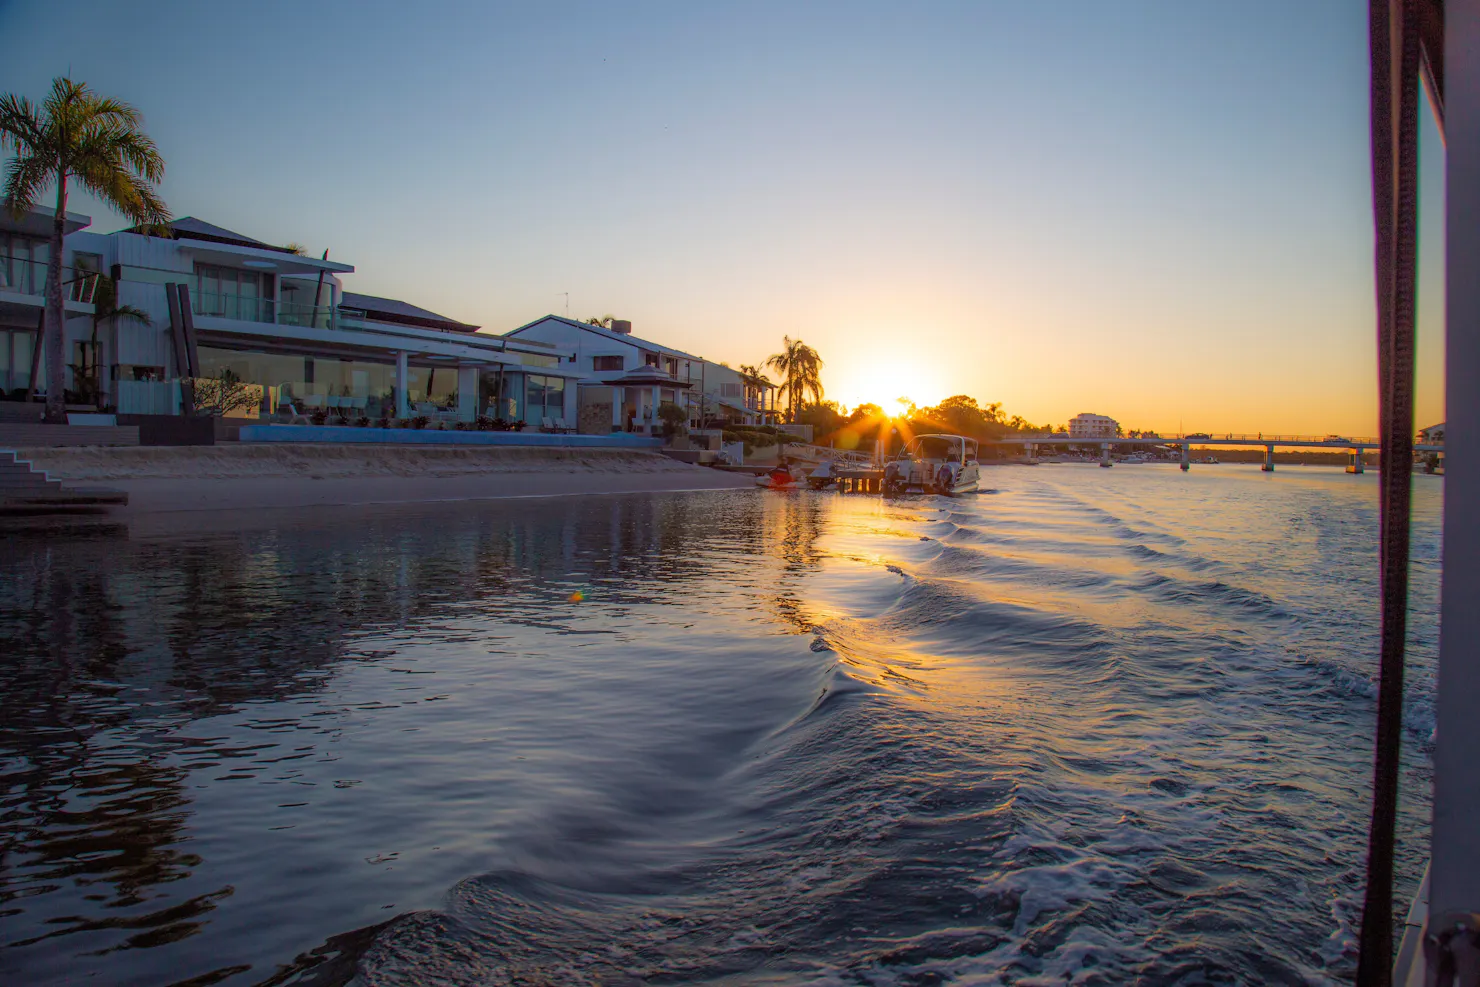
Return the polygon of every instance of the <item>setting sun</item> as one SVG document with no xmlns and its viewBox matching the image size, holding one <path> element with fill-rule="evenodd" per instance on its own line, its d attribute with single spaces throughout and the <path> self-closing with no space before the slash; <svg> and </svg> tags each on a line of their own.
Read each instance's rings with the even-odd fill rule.
<svg viewBox="0 0 1480 987">
<path fill-rule="evenodd" d="M 910 402 L 918 406 L 932 405 L 945 396 L 937 371 L 918 362 L 913 357 L 900 357 L 875 351 L 859 355 L 860 363 L 851 363 L 847 357 L 839 357 L 831 364 L 829 377 L 837 380 L 836 385 L 829 387 L 827 396 L 850 408 L 863 403 L 873 403 L 893 418 L 908 412 Z"/>
</svg>

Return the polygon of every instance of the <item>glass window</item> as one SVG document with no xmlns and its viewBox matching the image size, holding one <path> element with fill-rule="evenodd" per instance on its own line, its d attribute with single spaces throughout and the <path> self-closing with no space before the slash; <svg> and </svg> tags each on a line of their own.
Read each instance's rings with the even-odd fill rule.
<svg viewBox="0 0 1480 987">
<path fill-rule="evenodd" d="M 593 358 L 593 371 L 599 372 L 616 371 L 621 371 L 623 368 L 623 358 L 620 356 L 598 356 Z"/>
<path fill-rule="evenodd" d="M 528 375 L 526 389 L 526 403 L 523 418 L 529 424 L 542 424 L 542 418 L 564 418 L 564 406 L 565 378 Z"/>
<path fill-rule="evenodd" d="M 15 332 L 10 334 L 12 347 L 12 388 L 23 388 L 28 386 L 34 350 L 35 334 L 26 332 Z"/>
<path fill-rule="evenodd" d="M 260 272 L 234 269 L 204 264 L 196 264 L 196 290 L 191 305 L 196 314 L 211 315 L 248 321 L 272 321 L 269 302 L 265 301 L 270 293 L 269 276 Z"/>
<path fill-rule="evenodd" d="M 492 418 L 510 421 L 522 418 L 521 398 L 525 395 L 524 374 L 510 371 L 487 370 L 479 373 L 479 413 Z"/>
<path fill-rule="evenodd" d="M 532 424 L 540 424 L 542 418 L 547 414 L 544 407 L 545 399 L 545 377 L 530 374 L 527 379 L 525 421 Z"/>
</svg>

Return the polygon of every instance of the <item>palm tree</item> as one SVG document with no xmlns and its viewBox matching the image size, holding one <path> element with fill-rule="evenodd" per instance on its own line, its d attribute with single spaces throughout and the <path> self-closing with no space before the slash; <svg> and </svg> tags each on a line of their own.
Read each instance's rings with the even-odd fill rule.
<svg viewBox="0 0 1480 987">
<path fill-rule="evenodd" d="M 810 391 L 816 401 L 820 401 L 823 393 L 819 372 L 824 363 L 815 350 L 799 339 L 794 341 L 788 336 L 783 336 L 783 351 L 768 358 L 764 365 L 778 371 L 782 378 L 781 389 L 786 396 L 789 414 L 792 419 Z"/>
<path fill-rule="evenodd" d="M 164 163 L 152 140 L 141 130 L 141 114 L 129 104 L 99 95 L 83 84 L 61 76 L 53 81 L 50 93 L 39 106 L 13 94 L 0 95 L 0 151 L 14 150 L 4 184 L 4 205 L 16 219 L 33 207 L 43 192 L 55 183 L 55 206 L 45 287 L 44 340 L 47 370 L 47 398 L 45 421 L 65 422 L 64 383 L 64 309 L 61 279 L 65 219 L 69 178 L 137 225 L 160 226 L 171 219 L 167 208 L 153 187 L 163 179 Z"/>
</svg>

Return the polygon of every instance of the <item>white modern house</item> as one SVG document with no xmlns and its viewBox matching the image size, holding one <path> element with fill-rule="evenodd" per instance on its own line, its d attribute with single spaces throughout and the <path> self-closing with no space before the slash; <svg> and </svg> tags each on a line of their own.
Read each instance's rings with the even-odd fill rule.
<svg viewBox="0 0 1480 987">
<path fill-rule="evenodd" d="M 629 431 L 651 432 L 661 426 L 656 411 L 663 403 L 675 403 L 686 410 L 691 427 L 701 427 L 718 422 L 760 424 L 774 418 L 775 385 L 695 355 L 633 335 L 630 321 L 613 320 L 609 327 L 549 315 L 508 332 L 508 339 L 539 341 L 573 357 L 573 366 L 579 373 L 579 427 L 582 432 Z"/>
<path fill-rule="evenodd" d="M 1095 440 L 1112 439 L 1117 437 L 1120 427 L 1117 421 L 1107 416 L 1090 413 L 1082 413 L 1070 419 L 1068 423 L 1069 435 L 1071 439 Z"/>
<path fill-rule="evenodd" d="M 577 409 L 575 380 L 582 376 L 567 355 L 546 343 L 497 335 L 401 301 L 344 291 L 351 264 L 310 257 L 189 217 L 171 223 L 165 236 L 135 228 L 104 235 L 84 231 L 89 218 L 69 215 L 65 258 L 69 295 L 66 349 L 74 365 L 83 365 L 84 350 L 100 368 L 105 402 L 124 414 L 180 414 L 184 403 L 180 379 L 215 376 L 228 367 L 244 381 L 263 386 L 262 414 L 341 412 L 373 418 L 417 415 L 467 422 L 481 415 L 539 426 L 550 422 L 573 427 Z M 42 307 L 47 211 L 39 209 L 1 229 L 6 287 L 0 287 L 0 342 L 6 355 L 2 372 L 12 391 L 29 386 L 38 362 L 32 355 Z M 146 313 L 148 322 L 118 316 L 94 323 L 90 271 L 106 272 L 117 284 L 118 303 Z M 68 369 L 69 389 L 78 382 Z"/>
</svg>

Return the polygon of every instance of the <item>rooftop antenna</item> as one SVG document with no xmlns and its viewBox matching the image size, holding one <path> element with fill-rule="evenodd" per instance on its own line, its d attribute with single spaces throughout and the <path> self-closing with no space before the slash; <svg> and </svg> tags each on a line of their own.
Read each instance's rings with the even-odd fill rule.
<svg viewBox="0 0 1480 987">
<path fill-rule="evenodd" d="M 560 293 L 564 298 L 564 317 L 569 318 L 569 291 Z"/>
</svg>

